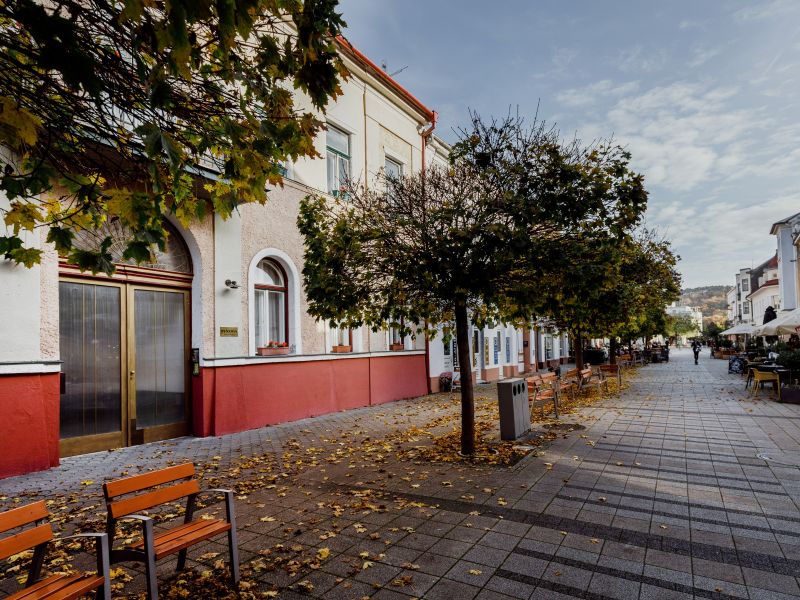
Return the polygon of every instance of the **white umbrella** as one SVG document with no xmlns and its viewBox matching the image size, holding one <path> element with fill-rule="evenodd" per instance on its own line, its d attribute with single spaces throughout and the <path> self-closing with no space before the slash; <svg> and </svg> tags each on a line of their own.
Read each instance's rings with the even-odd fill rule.
<svg viewBox="0 0 800 600">
<path fill-rule="evenodd" d="M 797 328 L 800 327 L 800 309 L 795 309 L 778 315 L 776 319 L 755 328 L 753 335 L 763 336 L 786 335 L 797 333 Z"/>
<path fill-rule="evenodd" d="M 754 326 L 746 323 L 741 323 L 720 333 L 720 335 L 731 335 L 752 334 L 754 331 Z"/>
</svg>

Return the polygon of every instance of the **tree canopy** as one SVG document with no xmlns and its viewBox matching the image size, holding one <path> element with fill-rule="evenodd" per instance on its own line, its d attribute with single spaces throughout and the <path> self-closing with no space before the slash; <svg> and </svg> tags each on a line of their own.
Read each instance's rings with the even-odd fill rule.
<svg viewBox="0 0 800 600">
<path fill-rule="evenodd" d="M 3 217 L 11 235 L 0 236 L 0 255 L 29 266 L 39 260 L 40 250 L 23 246 L 23 232 L 42 226 L 60 253 L 83 268 L 113 272 L 108 238 L 93 249 L 73 245 L 75 230 L 97 228 L 107 219 L 119 219 L 131 233 L 124 257 L 147 261 L 154 243 L 164 247 L 163 216 L 171 213 L 185 223 L 214 211 L 226 217 L 242 202 L 266 202 L 267 186 L 282 183 L 283 160 L 316 155 L 312 139 L 323 124 L 313 115 L 340 93 L 339 80 L 346 72 L 333 39 L 344 25 L 334 0 L 175 0 L 165 3 L 142 0 L 127 0 L 112 3 L 102 0 L 39 2 L 31 0 L 0 1 L 0 189 L 11 202 Z M 305 108 L 295 105 L 295 90 L 308 100 Z"/>
<path fill-rule="evenodd" d="M 401 178 L 387 178 L 385 188 L 352 186 L 343 200 L 310 197 L 302 204 L 298 225 L 305 239 L 304 278 L 310 313 L 318 318 L 353 327 L 365 324 L 374 328 L 399 325 L 435 333 L 437 325 L 456 331 L 460 365 L 470 365 L 468 322 L 507 321 L 531 318 L 541 306 L 530 294 L 563 258 L 561 253 L 589 232 L 605 231 L 610 237 L 620 235 L 638 220 L 644 198 L 639 181 L 623 167 L 628 155 L 616 149 L 584 151 L 575 144 L 562 144 L 556 131 L 538 122 L 529 127 L 518 118 L 484 121 L 477 114 L 452 151 L 449 168 L 436 167 Z M 462 377 L 462 452 L 471 453 L 474 449 L 471 378 Z"/>
</svg>

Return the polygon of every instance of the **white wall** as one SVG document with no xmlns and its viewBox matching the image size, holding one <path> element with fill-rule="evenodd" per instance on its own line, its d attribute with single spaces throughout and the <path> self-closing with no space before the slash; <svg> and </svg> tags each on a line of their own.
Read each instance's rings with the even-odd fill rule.
<svg viewBox="0 0 800 600">
<path fill-rule="evenodd" d="M 7 362 L 39 361 L 41 357 L 40 341 L 41 303 L 41 268 L 39 264 L 29 268 L 0 258 L 0 341 L 0 363 Z M 41 248 L 39 230 L 23 235 L 25 247 Z M 0 194 L 0 207 L 7 209 L 10 205 L 5 195 Z M 13 232 L 0 223 L 0 232 L 4 235 L 9 235 Z"/>
</svg>

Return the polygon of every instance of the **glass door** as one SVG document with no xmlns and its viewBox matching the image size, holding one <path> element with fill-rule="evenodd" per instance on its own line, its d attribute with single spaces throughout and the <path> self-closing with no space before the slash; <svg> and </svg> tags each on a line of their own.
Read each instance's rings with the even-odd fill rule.
<svg viewBox="0 0 800 600">
<path fill-rule="evenodd" d="M 135 444 L 185 435 L 189 432 L 188 411 L 188 330 L 187 319 L 189 307 L 189 297 L 187 292 L 139 287 L 130 287 L 129 300 L 133 307 L 129 327 L 129 350 L 131 355 L 129 378 L 129 395 L 132 400 L 129 405 L 130 443 Z"/>
<path fill-rule="evenodd" d="M 65 456 L 123 446 L 126 442 L 124 388 L 122 384 L 122 366 L 126 358 L 123 327 L 125 299 L 122 286 L 61 281 L 59 287 L 60 351 L 64 378 L 60 406 L 60 422 L 61 454 Z"/>
</svg>

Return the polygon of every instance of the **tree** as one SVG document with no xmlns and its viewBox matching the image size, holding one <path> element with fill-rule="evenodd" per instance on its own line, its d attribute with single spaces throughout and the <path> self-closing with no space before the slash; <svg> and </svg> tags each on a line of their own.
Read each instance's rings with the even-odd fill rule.
<svg viewBox="0 0 800 600">
<path fill-rule="evenodd" d="M 650 230 L 642 229 L 633 236 L 624 248 L 621 270 L 620 284 L 609 297 L 606 304 L 609 321 L 615 323 L 607 333 L 612 343 L 611 359 L 615 362 L 616 339 L 630 340 L 668 334 L 666 307 L 681 296 L 681 278 L 676 267 L 679 257 L 672 252 L 670 243 Z"/>
<path fill-rule="evenodd" d="M 173 0 L 165 3 L 146 0 L 61 0 L 54 2 L 8 0 L 0 3 L 0 188 L 11 202 L 3 217 L 12 234 L 0 238 L 0 255 L 29 266 L 39 260 L 40 250 L 23 246 L 22 232 L 42 226 L 60 253 L 86 270 L 113 272 L 108 237 L 96 249 L 73 246 L 75 230 L 97 228 L 107 219 L 117 220 L 132 232 L 124 256 L 140 261 L 149 259 L 153 244 L 164 245 L 163 215 L 171 213 L 185 223 L 213 211 L 227 217 L 242 202 L 266 202 L 267 186 L 281 184 L 282 160 L 316 155 L 312 139 L 322 124 L 311 111 L 295 107 L 293 88 L 307 96 L 310 109 L 321 110 L 340 93 L 339 78 L 346 74 L 334 41 L 343 24 L 334 0 Z"/>
<path fill-rule="evenodd" d="M 471 378 L 468 327 L 470 316 L 476 324 L 510 319 L 524 312 L 528 303 L 519 288 L 519 276 L 523 268 L 530 278 L 554 256 L 567 225 L 581 219 L 588 209 L 572 195 L 572 183 L 580 167 L 572 150 L 559 143 L 557 133 L 540 122 L 526 128 L 519 118 L 485 122 L 477 114 L 452 151 L 450 168 L 434 168 L 402 178 L 387 178 L 385 188 L 350 186 L 347 201 L 308 197 L 301 206 L 298 226 L 305 239 L 304 284 L 311 314 L 339 326 L 416 327 L 433 335 L 438 327 L 455 328 L 460 363 L 466 373 L 461 386 L 462 418 L 461 447 L 464 454 L 474 453 L 474 402 Z"/>
<path fill-rule="evenodd" d="M 611 304 L 618 296 L 617 291 L 623 284 L 623 269 L 624 251 L 630 243 L 631 230 L 638 224 L 646 208 L 647 198 L 642 176 L 631 171 L 628 166 L 630 155 L 618 146 L 606 144 L 584 150 L 576 163 L 575 177 L 570 188 L 576 204 L 587 208 L 581 218 L 569 224 L 559 251 L 546 266 L 546 274 L 541 276 L 538 266 L 531 278 L 524 278 L 529 289 L 528 298 L 534 312 L 552 317 L 569 331 L 574 341 L 576 366 L 583 369 L 583 342 L 588 337 L 604 337 L 616 323 L 618 313 Z"/>
<path fill-rule="evenodd" d="M 677 339 L 681 335 L 692 333 L 697 331 L 697 325 L 690 315 L 683 314 L 679 314 L 677 315 L 670 315 L 668 319 L 668 331 L 674 334 Z"/>
</svg>

